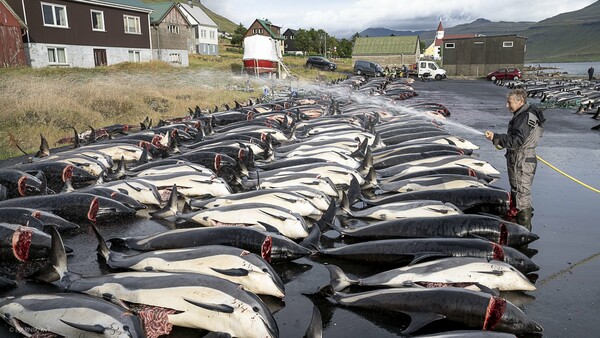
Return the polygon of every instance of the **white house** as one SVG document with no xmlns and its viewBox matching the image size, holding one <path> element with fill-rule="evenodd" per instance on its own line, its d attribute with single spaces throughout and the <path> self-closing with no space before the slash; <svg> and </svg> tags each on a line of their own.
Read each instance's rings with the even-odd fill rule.
<svg viewBox="0 0 600 338">
<path fill-rule="evenodd" d="M 190 48 L 190 52 L 206 55 L 218 55 L 218 26 L 202 9 L 199 5 L 195 5 L 193 0 L 186 3 L 179 3 L 178 5 L 188 20 L 188 21 L 192 23 L 194 35 Z"/>
</svg>

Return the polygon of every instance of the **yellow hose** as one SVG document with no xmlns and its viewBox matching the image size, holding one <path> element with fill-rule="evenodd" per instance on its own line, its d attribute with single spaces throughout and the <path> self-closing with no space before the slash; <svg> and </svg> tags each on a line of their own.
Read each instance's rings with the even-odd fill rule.
<svg viewBox="0 0 600 338">
<path fill-rule="evenodd" d="M 537 156 L 537 159 L 548 166 L 564 176 L 587 188 L 597 193 L 600 193 L 600 190 L 597 189 L 588 185 L 573 177 L 557 168 L 539 156 Z"/>
</svg>

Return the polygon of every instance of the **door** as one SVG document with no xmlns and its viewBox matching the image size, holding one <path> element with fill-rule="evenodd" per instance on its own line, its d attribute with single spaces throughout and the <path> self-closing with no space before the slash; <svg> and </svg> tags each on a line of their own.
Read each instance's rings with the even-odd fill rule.
<svg viewBox="0 0 600 338">
<path fill-rule="evenodd" d="M 105 66 L 107 65 L 107 61 L 106 50 L 104 49 L 95 49 L 93 50 L 94 56 L 95 67 L 101 66 Z"/>
</svg>

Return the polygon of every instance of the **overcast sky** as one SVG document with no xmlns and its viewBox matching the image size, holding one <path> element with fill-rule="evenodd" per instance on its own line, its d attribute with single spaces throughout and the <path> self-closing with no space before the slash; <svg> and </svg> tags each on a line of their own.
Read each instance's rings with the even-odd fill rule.
<svg viewBox="0 0 600 338">
<path fill-rule="evenodd" d="M 257 18 L 267 18 L 274 24 L 282 27 L 282 33 L 286 28 L 322 29 L 339 38 L 348 37 L 367 28 L 386 28 L 396 30 L 435 30 L 441 17 L 445 28 L 483 18 L 493 21 L 539 21 L 566 12 L 578 10 L 595 2 L 596 0 L 447 0 L 440 1 L 400 0 L 267 0 L 258 1 L 237 0 L 201 0 L 201 2 L 211 10 L 231 20 L 237 24 L 242 23 L 246 28 Z"/>
</svg>

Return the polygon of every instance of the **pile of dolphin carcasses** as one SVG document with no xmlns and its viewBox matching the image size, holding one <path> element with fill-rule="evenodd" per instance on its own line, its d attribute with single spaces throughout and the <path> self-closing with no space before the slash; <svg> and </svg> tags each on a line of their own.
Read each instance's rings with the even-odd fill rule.
<svg viewBox="0 0 600 338">
<path fill-rule="evenodd" d="M 510 210 L 510 193 L 489 184 L 500 174 L 488 163 L 470 155 L 478 147 L 463 138 L 449 134 L 432 115 L 449 116 L 448 110 L 436 103 L 414 104 L 403 100 L 416 94 L 405 80 L 349 78 L 315 93 L 203 114 L 198 108 L 188 116 L 152 127 L 152 121 L 144 120 L 138 133 L 116 125 L 73 136 L 79 148 L 50 155 L 45 142 L 32 162 L 0 170 L 3 200 L 0 204 L 2 262 L 35 263 L 36 271 L 27 278 L 58 285 L 67 293 L 27 295 L 0 299 L 0 315 L 23 334 L 37 331 L 65 336 L 99 336 L 156 337 L 170 333 L 173 326 L 194 328 L 241 337 L 278 337 L 277 322 L 263 301 L 265 297 L 284 298 L 284 284 L 273 268 L 304 256 L 318 263 L 339 262 L 326 265 L 331 277 L 330 285 L 315 285 L 313 297 L 323 297 L 341 306 L 376 311 L 386 310 L 408 314 L 411 320 L 397 325 L 407 334 L 443 319 L 466 329 L 502 331 L 521 335 L 543 330 L 498 291 L 530 291 L 536 289 L 524 275 L 539 269 L 529 258 L 516 249 L 538 238 L 523 227 L 505 220 Z M 92 230 L 99 241 L 98 254 L 115 273 L 85 277 L 67 269 L 67 251 L 60 236 L 77 236 L 79 227 Z M 170 222 L 177 228 L 141 237 L 102 238 L 102 224 L 134 222 L 143 216 Z M 369 264 L 378 274 L 353 277 L 344 267 Z M 311 337 L 322 335 L 318 310 L 306 334 Z M 0 288 L 18 287 L 9 274 L 1 279 Z"/>
<path fill-rule="evenodd" d="M 576 108 L 575 114 L 587 114 L 592 115 L 592 118 L 596 120 L 600 119 L 600 83 L 594 81 L 582 80 L 562 80 L 558 81 L 521 81 L 507 82 L 497 81 L 497 85 L 503 85 L 511 89 L 518 88 L 522 88 L 526 90 L 529 98 L 538 98 L 543 106 L 549 108 L 555 107 L 560 108 Z M 600 125 L 591 129 L 600 130 Z"/>
</svg>

